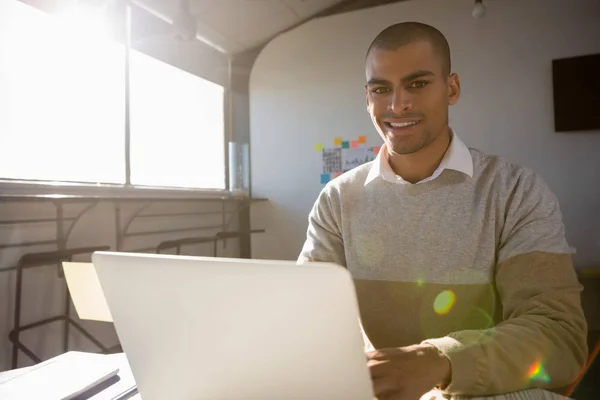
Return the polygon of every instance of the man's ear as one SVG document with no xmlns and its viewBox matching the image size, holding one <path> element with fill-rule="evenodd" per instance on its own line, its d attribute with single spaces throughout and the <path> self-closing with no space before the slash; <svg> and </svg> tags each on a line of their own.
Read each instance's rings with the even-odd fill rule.
<svg viewBox="0 0 600 400">
<path fill-rule="evenodd" d="M 455 73 L 453 73 L 449 76 L 448 81 L 449 90 L 448 93 L 448 101 L 449 105 L 453 105 L 457 103 L 460 97 L 460 81 L 459 76 Z"/>
</svg>

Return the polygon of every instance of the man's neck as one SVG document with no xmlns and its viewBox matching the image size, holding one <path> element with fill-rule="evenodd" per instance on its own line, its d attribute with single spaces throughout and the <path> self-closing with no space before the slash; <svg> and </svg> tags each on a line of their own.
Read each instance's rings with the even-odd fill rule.
<svg viewBox="0 0 600 400">
<path fill-rule="evenodd" d="M 404 180 L 414 184 L 432 175 L 441 162 L 450 144 L 451 136 L 449 126 L 431 143 L 415 153 L 403 155 L 393 154 L 389 154 L 389 163 L 393 171 Z"/>
</svg>

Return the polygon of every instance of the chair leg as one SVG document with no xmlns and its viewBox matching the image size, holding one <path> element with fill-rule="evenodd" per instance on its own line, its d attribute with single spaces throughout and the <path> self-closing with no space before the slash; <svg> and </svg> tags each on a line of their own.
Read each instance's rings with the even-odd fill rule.
<svg viewBox="0 0 600 400">
<path fill-rule="evenodd" d="M 20 326 L 21 303 L 22 285 L 22 275 L 23 271 L 19 264 L 16 271 L 16 286 L 14 318 L 13 335 L 12 362 L 12 369 L 18 368 L 18 354 L 19 350 Z"/>
<path fill-rule="evenodd" d="M 68 287 L 65 279 L 65 288 L 66 294 L 64 322 L 63 341 L 63 347 L 65 353 L 69 350 L 69 343 L 70 321 L 70 300 L 71 300 L 69 292 Z"/>
</svg>

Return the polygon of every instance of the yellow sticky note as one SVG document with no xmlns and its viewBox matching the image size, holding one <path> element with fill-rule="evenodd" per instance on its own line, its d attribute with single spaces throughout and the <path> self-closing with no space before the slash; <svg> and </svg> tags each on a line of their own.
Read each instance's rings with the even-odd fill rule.
<svg viewBox="0 0 600 400">
<path fill-rule="evenodd" d="M 366 136 L 359 136 L 358 138 L 358 142 L 361 143 L 366 143 L 367 139 Z"/>
<path fill-rule="evenodd" d="M 335 138 L 334 139 L 334 145 L 338 146 L 342 145 L 342 138 L 338 137 L 337 137 Z"/>
<path fill-rule="evenodd" d="M 321 152 L 323 150 L 323 146 L 322 143 L 318 143 L 315 145 L 315 149 L 317 152 Z"/>
</svg>

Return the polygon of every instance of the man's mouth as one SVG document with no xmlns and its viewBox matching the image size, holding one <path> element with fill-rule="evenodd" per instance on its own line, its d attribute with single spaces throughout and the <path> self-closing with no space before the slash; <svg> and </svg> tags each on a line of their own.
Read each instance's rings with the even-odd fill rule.
<svg viewBox="0 0 600 400">
<path fill-rule="evenodd" d="M 419 120 L 415 121 L 395 122 L 390 122 L 388 121 L 384 122 L 385 126 L 391 129 L 396 130 L 404 129 L 408 129 L 420 123 L 422 121 Z"/>
</svg>

